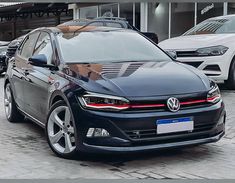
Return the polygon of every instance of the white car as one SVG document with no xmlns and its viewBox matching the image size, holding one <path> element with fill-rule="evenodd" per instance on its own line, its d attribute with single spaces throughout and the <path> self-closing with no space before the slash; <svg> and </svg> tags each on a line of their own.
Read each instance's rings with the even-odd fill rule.
<svg viewBox="0 0 235 183">
<path fill-rule="evenodd" d="M 228 88 L 235 89 L 235 15 L 229 15 L 227 16 L 222 16 L 208 19 L 197 25 L 191 29 L 181 36 L 163 41 L 164 42 L 159 43 L 159 46 L 166 51 L 176 52 L 178 62 L 179 61 L 191 65 L 201 70 L 209 77 L 213 79 L 217 82 L 225 82 Z"/>
</svg>

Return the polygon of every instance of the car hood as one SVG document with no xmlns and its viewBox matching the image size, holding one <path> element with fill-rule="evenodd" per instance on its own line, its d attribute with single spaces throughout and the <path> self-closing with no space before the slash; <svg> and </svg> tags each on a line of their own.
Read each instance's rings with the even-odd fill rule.
<svg viewBox="0 0 235 183">
<path fill-rule="evenodd" d="M 163 41 L 162 42 L 158 44 L 162 49 L 169 50 L 195 50 L 199 48 L 214 46 L 221 45 L 226 45 L 226 43 L 232 41 L 230 40 L 235 40 L 235 34 L 203 34 L 199 35 L 195 35 L 181 36 Z"/>
<path fill-rule="evenodd" d="M 69 64 L 68 67 L 69 71 L 65 72 L 72 78 L 72 81 L 77 83 L 86 90 L 92 92 L 114 95 L 128 97 L 139 97 L 162 96 L 196 93 L 208 91 L 210 83 L 207 77 L 200 71 L 190 66 L 171 61 L 165 61 L 161 62 L 136 62 L 114 63 L 92 64 Z"/>
</svg>

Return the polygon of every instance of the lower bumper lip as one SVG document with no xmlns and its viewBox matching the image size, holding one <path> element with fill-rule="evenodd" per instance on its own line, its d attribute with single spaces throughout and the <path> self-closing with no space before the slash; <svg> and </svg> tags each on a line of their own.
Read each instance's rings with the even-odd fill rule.
<svg viewBox="0 0 235 183">
<path fill-rule="evenodd" d="M 160 144 L 152 145 L 141 146 L 127 147 L 117 147 L 103 146 L 91 145 L 84 143 L 83 144 L 86 149 L 90 151 L 103 152 L 116 152 L 120 153 L 131 152 L 138 152 L 152 150 L 171 148 L 187 146 L 195 145 L 200 144 L 216 142 L 222 138 L 225 133 L 224 131 L 223 131 L 218 134 L 212 137 L 205 138 L 186 141 L 176 142 Z"/>
</svg>

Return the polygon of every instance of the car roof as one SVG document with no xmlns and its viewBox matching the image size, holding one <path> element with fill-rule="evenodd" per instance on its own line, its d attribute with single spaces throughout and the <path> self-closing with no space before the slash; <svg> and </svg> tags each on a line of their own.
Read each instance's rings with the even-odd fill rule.
<svg viewBox="0 0 235 183">
<path fill-rule="evenodd" d="M 0 41 L 0 46 L 6 46 L 10 43 L 9 42 L 5 41 Z"/>
<path fill-rule="evenodd" d="M 74 25 L 80 26 L 87 25 L 85 24 L 98 23 L 102 22 L 105 23 L 115 23 L 120 24 L 127 26 L 129 25 L 127 20 L 125 18 L 113 17 L 97 17 L 99 18 L 90 19 L 86 19 L 84 18 L 71 20 L 63 23 L 58 26 L 60 26 L 64 25 L 71 26 L 76 26 Z"/>
<path fill-rule="evenodd" d="M 65 33 L 88 32 L 100 32 L 117 31 L 134 32 L 135 32 L 134 30 L 121 28 L 108 27 L 102 26 L 70 26 L 58 25 L 60 26 L 52 27 L 44 27 L 36 29 L 33 31 L 32 32 L 36 31 L 40 31 L 44 30 L 45 31 L 49 31 L 55 33 Z"/>
</svg>

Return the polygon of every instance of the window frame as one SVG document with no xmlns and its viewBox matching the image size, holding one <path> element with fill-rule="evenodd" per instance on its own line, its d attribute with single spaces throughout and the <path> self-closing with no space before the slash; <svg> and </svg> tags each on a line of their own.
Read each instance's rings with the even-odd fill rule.
<svg viewBox="0 0 235 183">
<path fill-rule="evenodd" d="M 33 50 L 32 55 L 34 55 L 36 46 L 40 37 L 42 34 L 43 33 L 47 34 L 49 36 L 50 40 L 51 48 L 52 48 L 52 52 L 51 61 L 46 63 L 49 64 L 57 66 L 56 65 L 55 53 L 54 49 L 55 51 L 54 47 L 51 34 L 47 31 L 45 30 L 41 30 L 36 42 L 35 43 Z"/>
<path fill-rule="evenodd" d="M 36 44 L 40 35 L 40 31 L 35 31 L 30 33 L 29 33 L 24 39 L 20 45 L 18 49 L 17 54 L 19 56 L 25 60 L 28 61 L 28 58 L 27 58 L 23 56 L 22 57 L 22 52 L 26 42 L 29 40 L 30 35 L 37 34 L 38 34 L 38 35 L 31 51 L 32 51 L 32 55 L 31 56 L 33 55 L 33 52 Z"/>
</svg>

